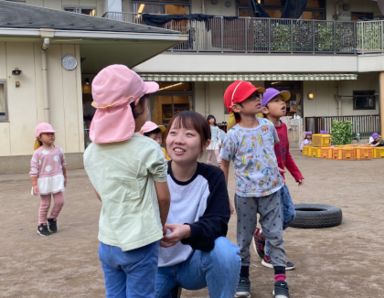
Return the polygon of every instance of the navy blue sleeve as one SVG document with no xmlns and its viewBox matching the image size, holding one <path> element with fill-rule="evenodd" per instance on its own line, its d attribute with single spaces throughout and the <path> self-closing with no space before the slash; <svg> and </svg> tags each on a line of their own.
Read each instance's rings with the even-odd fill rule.
<svg viewBox="0 0 384 298">
<path fill-rule="evenodd" d="M 202 175 L 208 180 L 210 193 L 207 202 L 207 207 L 204 213 L 197 222 L 190 224 L 191 230 L 191 236 L 188 238 L 181 241 L 184 244 L 191 245 L 192 248 L 204 251 L 211 251 L 214 247 L 215 239 L 221 236 L 226 236 L 228 229 L 228 224 L 230 217 L 229 198 L 226 184 L 223 172 L 219 168 L 209 165 L 201 164 Z"/>
</svg>

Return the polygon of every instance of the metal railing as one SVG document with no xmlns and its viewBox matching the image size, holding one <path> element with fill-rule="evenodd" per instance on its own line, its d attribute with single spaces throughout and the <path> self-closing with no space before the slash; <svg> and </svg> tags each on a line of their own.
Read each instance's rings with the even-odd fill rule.
<svg viewBox="0 0 384 298">
<path fill-rule="evenodd" d="M 372 132 L 376 132 L 380 131 L 380 115 L 358 115 L 356 116 L 332 116 L 310 117 L 305 117 L 305 131 L 311 131 L 314 133 L 319 133 L 320 131 L 324 131 L 331 132 L 332 125 L 332 121 L 350 121 L 352 124 L 352 132 L 355 136 L 358 133 L 362 137 L 366 137 L 371 136 Z"/>
<path fill-rule="evenodd" d="M 357 22 L 345 21 L 309 20 L 241 17 L 207 16 L 202 20 L 188 19 L 174 19 L 168 15 L 158 15 L 168 18 L 168 21 L 161 23 L 160 27 L 179 31 L 190 36 L 188 41 L 179 44 L 171 50 L 176 51 L 198 51 L 258 53 L 297 53 L 320 54 L 351 54 L 384 53 L 384 21 L 361 21 Z M 104 17 L 125 22 L 131 22 L 139 24 L 146 24 L 149 15 L 137 15 L 130 13 L 107 12 Z"/>
</svg>

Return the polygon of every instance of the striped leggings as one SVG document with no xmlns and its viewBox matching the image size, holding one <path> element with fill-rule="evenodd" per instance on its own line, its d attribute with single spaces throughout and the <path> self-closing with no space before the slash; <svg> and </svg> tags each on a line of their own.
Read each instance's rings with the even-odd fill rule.
<svg viewBox="0 0 384 298">
<path fill-rule="evenodd" d="M 54 204 L 49 217 L 50 218 L 56 219 L 58 216 L 63 206 L 64 202 L 64 197 L 63 192 L 59 192 L 54 194 L 40 195 L 41 200 L 40 201 L 39 211 L 38 218 L 38 224 L 45 224 L 47 223 L 48 213 L 50 207 L 51 201 L 51 196 L 53 196 Z"/>
</svg>

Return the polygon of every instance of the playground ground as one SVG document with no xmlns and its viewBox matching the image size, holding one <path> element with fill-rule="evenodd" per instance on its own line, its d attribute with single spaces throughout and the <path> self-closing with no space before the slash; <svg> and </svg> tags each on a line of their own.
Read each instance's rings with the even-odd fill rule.
<svg viewBox="0 0 384 298">
<path fill-rule="evenodd" d="M 384 160 L 352 161 L 335 161 L 302 157 L 295 151 L 294 156 L 305 177 L 304 185 L 299 188 L 289 176 L 287 182 L 296 203 L 318 203 L 335 205 L 343 210 L 343 223 L 338 227 L 318 229 L 300 229 L 290 228 L 285 232 L 286 250 L 289 257 L 296 265 L 296 270 L 288 272 L 288 280 L 292 297 L 303 298 L 384 297 L 384 288 L 382 266 L 384 255 L 384 226 L 382 218 L 384 213 Z M 30 183 L 27 175 L 0 175 L 0 240 L 0 297 L 104 297 L 103 279 L 97 256 L 97 228 L 100 203 L 96 198 L 83 170 L 70 170 L 69 175 L 68 186 L 65 196 L 65 205 L 59 220 L 59 232 L 49 237 L 41 237 L 36 234 L 38 199 L 29 195 Z M 272 297 L 273 274 L 271 269 L 263 268 L 253 251 L 253 263 L 251 268 L 252 298 L 266 298 Z M 206 290 L 192 292 L 184 290 L 182 297 L 209 297 Z M 235 242 L 235 214 L 230 221 L 229 238 Z M 228 190 L 233 198 L 233 179 Z"/>
</svg>

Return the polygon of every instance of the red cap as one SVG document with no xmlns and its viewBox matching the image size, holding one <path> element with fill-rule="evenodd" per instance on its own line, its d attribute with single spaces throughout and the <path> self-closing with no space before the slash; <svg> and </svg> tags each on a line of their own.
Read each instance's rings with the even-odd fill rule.
<svg viewBox="0 0 384 298">
<path fill-rule="evenodd" d="M 229 85 L 226 89 L 224 93 L 224 103 L 229 113 L 231 110 L 233 105 L 243 102 L 256 92 L 263 93 L 266 89 L 262 87 L 257 87 L 255 86 L 251 83 L 247 81 L 237 80 Z"/>
</svg>

